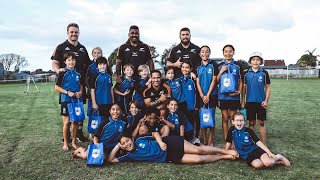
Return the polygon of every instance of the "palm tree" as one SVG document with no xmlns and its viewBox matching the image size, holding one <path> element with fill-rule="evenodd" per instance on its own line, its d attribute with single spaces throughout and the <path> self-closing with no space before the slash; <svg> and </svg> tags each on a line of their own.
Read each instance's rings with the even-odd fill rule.
<svg viewBox="0 0 320 180">
<path fill-rule="evenodd" d="M 301 66 L 310 66 L 314 67 L 316 66 L 317 58 L 318 57 L 320 57 L 320 55 L 314 55 L 314 53 L 316 49 L 315 47 L 312 51 L 307 50 L 304 52 L 307 52 L 307 54 L 302 55 L 299 60 L 298 60 L 296 64 L 300 65 Z"/>
</svg>

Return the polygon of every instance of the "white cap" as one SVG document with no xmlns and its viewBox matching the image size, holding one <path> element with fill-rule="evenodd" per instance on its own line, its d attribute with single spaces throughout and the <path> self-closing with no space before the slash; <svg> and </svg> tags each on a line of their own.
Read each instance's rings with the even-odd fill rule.
<svg viewBox="0 0 320 180">
<path fill-rule="evenodd" d="M 257 51 L 256 51 L 252 53 L 251 54 L 249 59 L 251 59 L 251 58 L 256 56 L 261 58 L 263 61 L 262 53 Z"/>
</svg>

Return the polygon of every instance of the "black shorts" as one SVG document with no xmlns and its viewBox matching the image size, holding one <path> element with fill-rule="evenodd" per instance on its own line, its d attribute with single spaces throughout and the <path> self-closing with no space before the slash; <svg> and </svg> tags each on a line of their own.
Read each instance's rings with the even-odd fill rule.
<svg viewBox="0 0 320 180">
<path fill-rule="evenodd" d="M 261 103 L 253 102 L 250 102 L 246 103 L 247 116 L 247 120 L 251 121 L 258 120 L 256 119 L 264 121 L 266 120 L 266 109 L 261 106 Z"/>
<path fill-rule="evenodd" d="M 167 153 L 166 160 L 167 162 L 180 163 L 181 160 L 184 154 L 184 138 L 181 136 L 167 136 L 162 138 L 162 141 L 167 144 Z"/>
<path fill-rule="evenodd" d="M 214 96 L 210 96 L 209 99 L 209 106 L 213 108 L 216 108 L 218 105 L 218 96 L 216 95 L 212 95 Z M 203 99 L 200 99 L 199 106 L 200 108 L 203 107 L 203 103 L 204 104 L 202 100 Z"/>
<path fill-rule="evenodd" d="M 220 100 L 219 103 L 219 105 L 218 105 L 221 110 L 235 110 L 235 111 L 239 109 L 240 109 L 241 105 L 240 104 L 240 100 Z"/>
<path fill-rule="evenodd" d="M 65 116 L 69 116 L 68 111 L 68 107 L 67 106 L 68 102 L 61 102 L 61 110 L 60 115 Z"/>
<path fill-rule="evenodd" d="M 259 147 L 256 148 L 258 149 L 256 149 L 249 154 L 247 159 L 246 161 L 250 166 L 252 162 L 253 161 L 256 159 L 260 159 L 261 156 L 265 153 L 267 153 Z"/>
<path fill-rule="evenodd" d="M 185 101 L 180 103 L 179 103 L 178 107 L 180 111 L 187 109 L 187 105 Z"/>
<path fill-rule="evenodd" d="M 97 106 L 99 107 L 98 108 L 100 116 L 110 117 L 108 116 L 110 116 L 110 112 L 109 111 L 111 108 L 111 104 L 101 104 Z"/>
</svg>

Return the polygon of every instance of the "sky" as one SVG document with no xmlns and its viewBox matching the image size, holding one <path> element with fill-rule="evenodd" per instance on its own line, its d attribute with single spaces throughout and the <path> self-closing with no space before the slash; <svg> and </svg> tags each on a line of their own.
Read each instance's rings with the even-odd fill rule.
<svg viewBox="0 0 320 180">
<path fill-rule="evenodd" d="M 314 0 L 243 0 L 239 1 L 233 0 L 155 0 L 151 1 L 147 0 L 134 1 L 124 0 L 119 1 L 115 0 L 104 1 L 100 0 L 61 0 L 51 1 L 47 0 L 41 1 L 27 0 L 0 1 L 0 54 L 13 53 L 24 56 L 29 62 L 29 66 L 23 69 L 32 71 L 36 69 L 51 70 L 51 56 L 56 46 L 67 39 L 66 28 L 69 23 L 74 22 L 80 25 L 80 33 L 79 42 L 85 46 L 91 55 L 92 49 L 98 46 L 102 48 L 104 56 L 108 57 L 112 51 L 127 41 L 129 26 L 134 25 L 139 26 L 141 40 L 151 46 L 155 46 L 160 55 L 174 43 L 180 43 L 179 30 L 184 27 L 189 27 L 191 31 L 191 42 L 199 46 L 208 45 L 211 49 L 211 58 L 223 57 L 222 49 L 225 44 L 232 44 L 235 48 L 235 59 L 242 59 L 247 60 L 252 52 L 261 51 L 264 59 L 285 59 L 286 65 L 295 63 L 306 51 L 316 49 L 315 54 L 320 54 L 320 1 Z"/>
</svg>

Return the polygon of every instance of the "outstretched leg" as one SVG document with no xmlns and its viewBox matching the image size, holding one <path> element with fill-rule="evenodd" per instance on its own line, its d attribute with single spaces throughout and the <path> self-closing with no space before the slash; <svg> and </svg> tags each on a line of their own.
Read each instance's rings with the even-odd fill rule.
<svg viewBox="0 0 320 180">
<path fill-rule="evenodd" d="M 80 147 L 78 148 L 72 152 L 72 155 L 71 153 L 70 157 L 75 158 L 80 158 L 85 160 L 87 159 L 87 155 L 88 153 L 86 148 Z"/>
<path fill-rule="evenodd" d="M 190 164 L 210 163 L 220 160 L 225 159 L 234 160 L 234 157 L 231 155 L 204 155 L 188 154 L 184 154 L 184 155 L 181 160 L 181 163 Z"/>
<path fill-rule="evenodd" d="M 184 153 L 187 154 L 192 154 L 205 155 L 220 154 L 227 155 L 231 155 L 235 157 L 238 157 L 238 153 L 234 150 L 227 150 L 211 146 L 202 145 L 200 146 L 196 146 L 185 140 L 184 141 Z"/>
<path fill-rule="evenodd" d="M 283 165 L 287 167 L 291 166 L 291 164 L 289 160 L 280 154 L 277 154 L 276 157 L 276 162 L 274 163 L 278 164 Z"/>
</svg>

